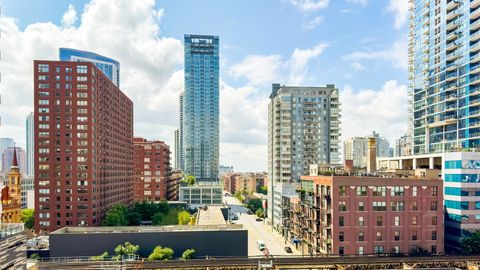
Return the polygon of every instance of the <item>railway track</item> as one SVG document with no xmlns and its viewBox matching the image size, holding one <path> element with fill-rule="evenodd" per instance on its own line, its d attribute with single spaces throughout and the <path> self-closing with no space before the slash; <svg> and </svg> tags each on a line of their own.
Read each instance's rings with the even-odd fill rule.
<svg viewBox="0 0 480 270">
<path fill-rule="evenodd" d="M 438 268 L 452 268 L 467 269 L 468 266 L 480 266 L 480 255 L 472 256 L 456 255 L 454 256 L 405 257 L 377 257 L 373 256 L 355 257 L 288 257 L 266 258 L 221 258 L 186 260 L 156 261 L 100 262 L 93 262 L 89 261 L 79 262 L 39 262 L 39 269 L 105 269 L 172 269 L 224 269 L 228 270 L 245 269 L 264 269 L 347 269 L 401 269 L 408 267 L 413 269 Z"/>
</svg>

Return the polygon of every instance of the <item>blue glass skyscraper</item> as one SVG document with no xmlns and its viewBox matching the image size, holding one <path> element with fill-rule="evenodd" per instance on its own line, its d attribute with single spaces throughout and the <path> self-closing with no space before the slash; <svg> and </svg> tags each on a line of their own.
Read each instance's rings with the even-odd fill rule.
<svg viewBox="0 0 480 270">
<path fill-rule="evenodd" d="M 219 36 L 193 35 L 186 34 L 184 38 L 185 76 L 185 89 L 183 99 L 183 133 L 184 171 L 185 175 L 192 175 L 196 177 L 199 184 L 210 182 L 218 182 L 219 148 Z"/>
<path fill-rule="evenodd" d="M 68 48 L 59 48 L 59 57 L 61 61 L 91 62 L 98 68 L 118 87 L 120 87 L 120 63 L 113 59 L 91 52 L 74 49 Z"/>
</svg>

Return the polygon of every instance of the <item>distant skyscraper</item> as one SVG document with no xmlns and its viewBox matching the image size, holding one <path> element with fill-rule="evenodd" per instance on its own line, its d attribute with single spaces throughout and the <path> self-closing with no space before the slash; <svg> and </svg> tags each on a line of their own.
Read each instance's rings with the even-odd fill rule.
<svg viewBox="0 0 480 270">
<path fill-rule="evenodd" d="M 373 131 L 372 135 L 369 136 L 372 137 L 376 139 L 376 153 L 377 157 L 392 157 L 393 155 L 393 150 L 390 146 L 390 143 L 388 139 L 384 137 L 380 137 L 380 135 L 374 131 Z"/>
<path fill-rule="evenodd" d="M 26 154 L 24 149 L 19 147 L 8 147 L 1 153 L 2 157 L 2 168 L 5 168 L 5 172 L 6 171 L 10 170 L 7 168 L 12 164 L 14 157 L 14 153 L 16 149 L 16 155 L 18 162 L 17 168 L 18 167 L 21 174 L 24 175 L 26 170 Z"/>
<path fill-rule="evenodd" d="M 353 160 L 353 164 L 355 167 L 366 168 L 367 166 L 367 154 L 368 142 L 368 138 L 364 137 L 352 137 L 348 138 L 344 141 L 343 154 L 344 160 Z"/>
<path fill-rule="evenodd" d="M 177 169 L 184 170 L 185 168 L 185 159 L 184 138 L 184 92 L 182 91 L 179 95 L 179 115 L 180 125 L 178 131 L 178 154 L 176 154 L 178 161 L 178 165 Z"/>
<path fill-rule="evenodd" d="M 14 140 L 11 138 L 0 138 L 0 171 L 7 171 L 11 168 L 8 167 L 11 165 L 6 165 L 8 166 L 4 167 L 3 156 L 3 151 L 10 147 L 14 147 Z"/>
<path fill-rule="evenodd" d="M 270 185 L 268 190 L 269 202 L 268 216 L 274 225 L 280 225 L 282 216 L 281 202 L 284 192 L 289 193 L 295 190 L 294 184 L 298 182 L 302 175 L 308 175 L 310 164 L 340 164 L 339 154 L 340 118 L 340 106 L 338 89 L 333 85 L 327 85 L 323 87 L 282 86 L 278 84 L 273 84 L 268 109 L 268 162 Z"/>
<path fill-rule="evenodd" d="M 34 174 L 34 113 L 32 112 L 27 116 L 26 121 L 26 176 L 33 176 Z"/>
<path fill-rule="evenodd" d="M 408 134 L 406 134 L 395 140 L 394 156 L 396 157 L 405 156 L 411 155 L 411 148 L 408 139 Z"/>
<path fill-rule="evenodd" d="M 219 36 L 195 35 L 190 35 L 186 34 L 184 38 L 185 68 L 185 91 L 183 97 L 183 135 L 183 145 L 185 157 L 184 171 L 186 175 L 194 175 L 199 183 L 206 182 L 218 182 L 219 148 Z"/>
<path fill-rule="evenodd" d="M 174 158 L 174 169 L 179 169 L 180 167 L 180 142 L 179 133 L 179 129 L 175 129 L 174 132 L 174 149 L 175 153 Z"/>
<path fill-rule="evenodd" d="M 68 48 L 59 48 L 59 57 L 61 61 L 91 62 L 99 69 L 118 87 L 120 87 L 120 63 L 113 59 L 91 52 L 74 49 Z"/>
</svg>

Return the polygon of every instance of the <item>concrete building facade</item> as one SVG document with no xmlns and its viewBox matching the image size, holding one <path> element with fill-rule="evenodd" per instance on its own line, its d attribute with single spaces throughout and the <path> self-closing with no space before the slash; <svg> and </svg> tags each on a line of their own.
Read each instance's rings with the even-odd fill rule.
<svg viewBox="0 0 480 270">
<path fill-rule="evenodd" d="M 134 184 L 133 190 L 134 196 L 134 201 L 141 201 L 145 200 L 154 201 L 167 200 L 167 183 L 169 180 L 171 174 L 170 159 L 170 147 L 162 141 L 149 141 L 143 138 L 137 138 L 139 137 L 133 139 L 133 151 L 134 155 L 133 159 L 134 171 Z"/>
<path fill-rule="evenodd" d="M 339 164 L 340 114 L 340 106 L 338 89 L 333 85 L 328 85 L 321 87 L 282 86 L 278 84 L 272 84 L 272 91 L 268 108 L 268 150 L 269 196 L 268 205 L 269 211 L 267 215 L 273 225 L 281 226 L 281 202 L 282 194 L 275 194 L 283 190 L 283 184 L 291 185 L 299 181 L 301 175 L 308 174 L 310 164 Z M 280 216 L 273 214 L 277 212 Z M 280 187 L 276 188 L 279 183 Z"/>
<path fill-rule="evenodd" d="M 32 112 L 27 116 L 26 121 L 26 165 L 25 176 L 33 176 L 34 174 L 34 113 Z"/>
<path fill-rule="evenodd" d="M 35 155 L 35 227 L 37 232 L 42 231 L 50 232 L 65 226 L 99 226 L 107 210 L 119 203 L 131 204 L 133 196 L 133 103 L 118 87 L 93 64 L 88 62 L 44 61 L 34 61 Z"/>
</svg>

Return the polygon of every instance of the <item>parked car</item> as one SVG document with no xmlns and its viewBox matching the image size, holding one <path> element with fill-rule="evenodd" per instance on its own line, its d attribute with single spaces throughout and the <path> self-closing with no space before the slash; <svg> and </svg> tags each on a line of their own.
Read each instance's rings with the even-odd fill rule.
<svg viewBox="0 0 480 270">
<path fill-rule="evenodd" d="M 232 218 L 232 220 L 238 220 L 239 219 L 237 215 L 234 215 Z"/>
<path fill-rule="evenodd" d="M 285 246 L 284 249 L 285 252 L 289 253 L 293 253 L 291 248 L 287 246 Z"/>
<path fill-rule="evenodd" d="M 256 218 L 256 221 L 261 222 L 259 221 L 263 221 L 263 219 L 261 218 Z"/>
<path fill-rule="evenodd" d="M 251 215 L 252 214 L 254 213 L 249 209 L 248 211 L 247 209 L 247 214 Z"/>
</svg>

